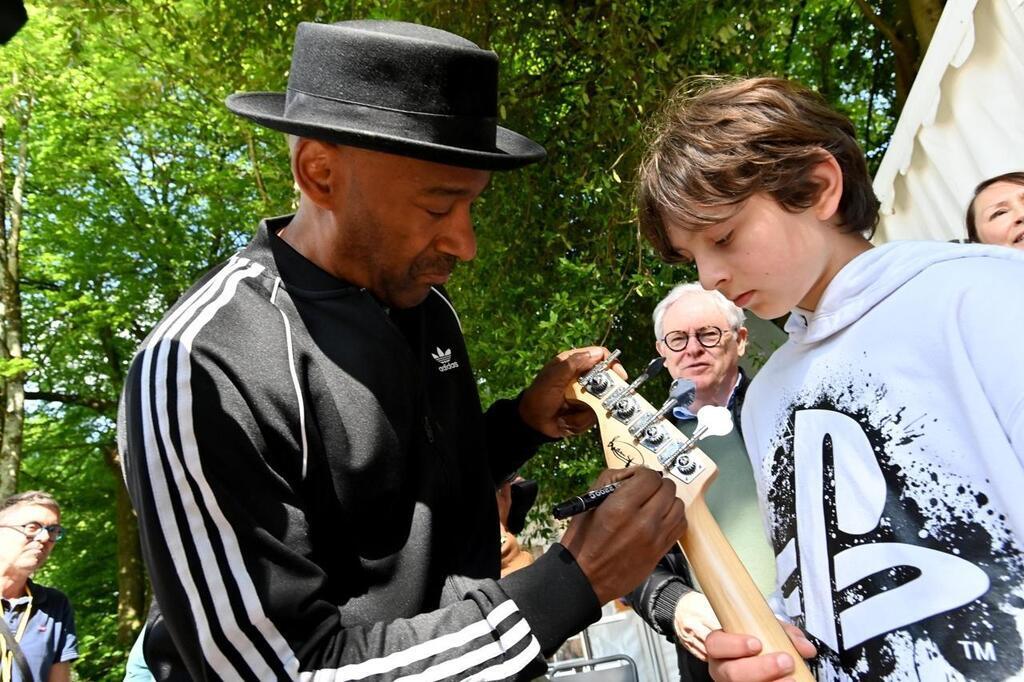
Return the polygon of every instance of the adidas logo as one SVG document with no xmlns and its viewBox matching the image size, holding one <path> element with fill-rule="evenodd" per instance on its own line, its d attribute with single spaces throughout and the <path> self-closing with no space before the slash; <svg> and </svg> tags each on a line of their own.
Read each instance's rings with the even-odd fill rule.
<svg viewBox="0 0 1024 682">
<path fill-rule="evenodd" d="M 443 350 L 438 347 L 431 354 L 434 360 L 438 362 L 439 366 L 438 368 L 440 372 L 445 372 L 459 367 L 459 363 L 456 361 L 451 361 L 451 350 L 449 349 Z"/>
</svg>

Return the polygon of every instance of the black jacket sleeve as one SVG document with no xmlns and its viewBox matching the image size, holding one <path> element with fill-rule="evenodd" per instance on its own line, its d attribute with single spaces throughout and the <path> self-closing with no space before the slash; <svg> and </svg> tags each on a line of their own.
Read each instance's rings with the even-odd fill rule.
<svg viewBox="0 0 1024 682">
<path fill-rule="evenodd" d="M 556 440 L 532 429 L 523 422 L 518 412 L 518 407 L 522 394 L 513 399 L 503 399 L 495 401 L 485 413 L 486 442 L 492 473 L 492 477 L 497 485 L 515 471 L 534 455 L 541 445 Z"/>
<path fill-rule="evenodd" d="M 656 631 L 674 642 L 674 613 L 679 600 L 683 595 L 694 590 L 685 558 L 678 546 L 676 546 L 661 559 L 650 576 L 639 586 L 627 596 L 627 600 L 636 612 Z"/>
</svg>

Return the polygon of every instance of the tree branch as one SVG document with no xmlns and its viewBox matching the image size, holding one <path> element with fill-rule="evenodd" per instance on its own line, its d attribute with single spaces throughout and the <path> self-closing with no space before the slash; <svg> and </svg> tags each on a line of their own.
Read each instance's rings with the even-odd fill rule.
<svg viewBox="0 0 1024 682">
<path fill-rule="evenodd" d="M 862 13 L 875 28 L 884 36 L 891 46 L 896 60 L 896 81 L 897 97 L 901 105 L 905 101 L 916 72 L 915 63 L 916 59 L 912 47 L 907 45 L 899 36 L 894 28 L 884 21 L 881 17 L 866 0 L 855 0 Z"/>
<path fill-rule="evenodd" d="M 901 43 L 893 28 L 889 26 L 866 0 L 854 0 L 864 15 L 875 28 L 895 47 Z"/>
<path fill-rule="evenodd" d="M 786 46 L 783 72 L 786 76 L 790 76 L 790 71 L 792 59 L 792 51 L 799 28 L 803 13 L 805 9 L 807 0 L 802 0 L 794 13 L 792 19 L 788 38 Z"/>
<path fill-rule="evenodd" d="M 259 194 L 265 206 L 269 206 L 270 202 L 268 195 L 262 176 L 257 158 L 254 139 L 250 127 L 246 126 L 244 134 L 248 149 L 250 161 L 253 169 L 254 177 Z"/>
<path fill-rule="evenodd" d="M 20 281 L 21 286 L 31 289 L 50 291 L 58 291 L 62 290 L 62 287 L 55 283 L 49 281 L 21 278 Z"/>
<path fill-rule="evenodd" d="M 116 409 L 116 402 L 103 398 L 53 391 L 25 391 L 24 396 L 26 400 L 39 400 L 49 402 L 55 402 L 84 407 L 103 413 Z"/>
<path fill-rule="evenodd" d="M 115 335 L 113 329 L 108 325 L 104 325 L 99 328 L 97 334 L 108 362 L 115 385 L 120 386 L 124 383 L 124 362 L 118 349 L 115 342 Z"/>
</svg>

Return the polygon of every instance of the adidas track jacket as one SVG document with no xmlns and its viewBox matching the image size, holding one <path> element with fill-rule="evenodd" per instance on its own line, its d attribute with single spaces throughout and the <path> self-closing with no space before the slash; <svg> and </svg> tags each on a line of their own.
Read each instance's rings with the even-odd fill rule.
<svg viewBox="0 0 1024 682">
<path fill-rule="evenodd" d="M 600 616 L 596 597 L 571 555 L 558 544 L 534 565 L 499 581 L 499 526 L 493 484 L 532 455 L 542 438 L 522 424 L 513 401 L 500 401 L 483 414 L 455 310 L 437 289 L 417 308 L 387 311 L 367 292 L 322 272 L 274 235 L 290 218 L 265 222 L 250 246 L 200 280 L 165 316 L 135 357 L 122 399 L 118 433 L 127 483 L 140 521 L 144 556 L 162 613 L 147 637 L 145 658 L 160 679 L 233 680 L 480 680 L 529 679 L 544 671 L 543 655 Z"/>
</svg>

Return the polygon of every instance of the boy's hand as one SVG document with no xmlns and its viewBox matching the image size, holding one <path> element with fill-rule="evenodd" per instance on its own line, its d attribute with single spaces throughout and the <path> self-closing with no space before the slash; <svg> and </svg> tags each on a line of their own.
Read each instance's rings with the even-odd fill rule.
<svg viewBox="0 0 1024 682">
<path fill-rule="evenodd" d="M 722 628 L 705 595 L 697 591 L 692 591 L 683 595 L 677 603 L 674 614 L 674 628 L 677 639 L 688 651 L 701 661 L 707 661 L 707 654 L 705 643 L 707 636 L 713 631 Z"/>
<path fill-rule="evenodd" d="M 717 629 L 708 636 L 705 643 L 708 654 L 709 671 L 713 679 L 719 682 L 768 682 L 776 680 L 786 680 L 794 670 L 792 658 L 788 654 L 782 653 L 759 655 L 762 646 L 760 641 L 748 635 L 726 633 Z M 815 647 L 805 636 L 801 630 L 791 624 L 780 621 L 800 655 L 806 658 L 811 658 L 817 654 Z"/>
</svg>

